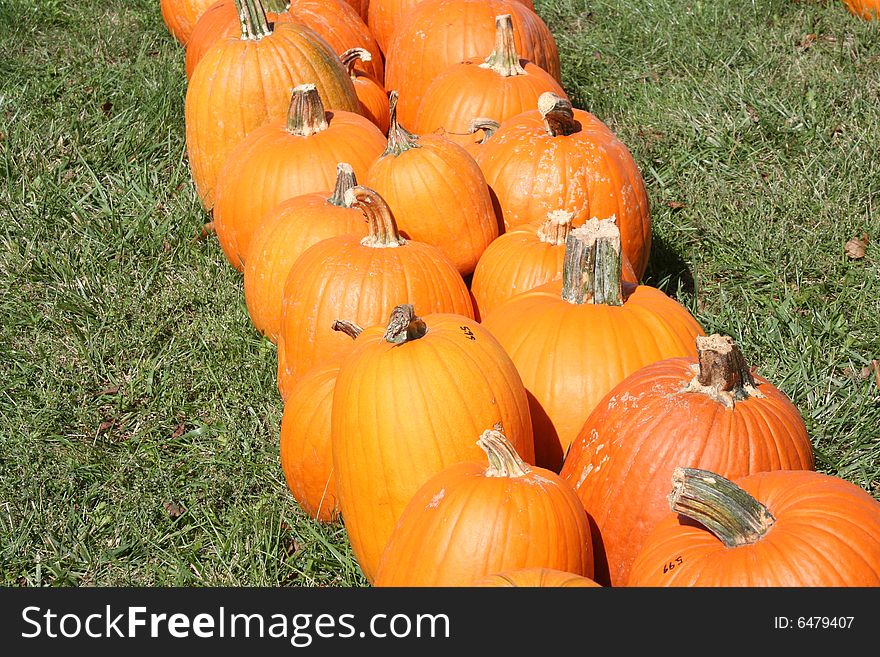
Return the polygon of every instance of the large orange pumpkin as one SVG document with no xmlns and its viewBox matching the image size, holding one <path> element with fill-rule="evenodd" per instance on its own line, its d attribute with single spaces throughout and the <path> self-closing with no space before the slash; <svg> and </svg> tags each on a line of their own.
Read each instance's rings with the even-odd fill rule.
<svg viewBox="0 0 880 657">
<path fill-rule="evenodd" d="M 366 577 L 372 582 L 376 576 L 379 559 L 397 521 L 415 492 L 434 475 L 460 461 L 482 461 L 481 452 L 473 437 L 499 424 L 516 451 L 530 464 L 535 458 L 526 392 L 513 364 L 498 342 L 471 317 L 437 312 L 417 317 L 411 304 L 396 306 L 383 334 L 362 334 L 342 363 L 336 383 L 331 420 L 332 449 L 340 509 L 354 553 Z M 582 561 L 574 563 L 584 569 L 587 565 Z"/>
<path fill-rule="evenodd" d="M 649 536 L 631 568 L 629 586 L 746 587 L 880 587 L 880 503 L 858 486 L 841 478 L 812 471 L 772 471 L 753 474 L 731 481 L 709 470 L 683 468 L 675 470 L 669 503 L 672 510 Z"/>
<path fill-rule="evenodd" d="M 665 499 L 672 471 L 678 466 L 710 469 L 730 479 L 766 470 L 798 470 L 814 468 L 812 449 L 803 418 L 787 396 L 765 379 L 751 373 L 738 347 L 727 336 L 696 337 L 697 357 L 667 359 L 641 368 L 615 386 L 595 407 L 571 445 L 560 474 L 573 485 L 598 530 L 593 537 L 597 564 L 596 579 L 604 584 L 625 585 L 631 565 L 649 532 L 668 512 Z"/>
<path fill-rule="evenodd" d="M 269 21 L 274 23 L 291 22 L 301 23 L 313 29 L 339 55 L 351 47 L 362 47 L 369 51 L 376 59 L 355 64 L 380 80 L 384 79 L 384 65 L 381 59 L 381 51 L 364 23 L 352 8 L 341 0 L 263 0 Z M 189 79 L 197 64 L 214 43 L 224 38 L 239 36 L 240 31 L 238 18 L 233 0 L 221 0 L 208 8 L 196 24 L 186 50 L 186 74 Z"/>
<path fill-rule="evenodd" d="M 559 57 L 555 41 L 548 27 L 536 13 L 517 0 L 425 0 L 413 8 L 395 30 L 386 50 L 386 69 L 385 88 L 399 90 L 401 94 L 399 116 L 402 124 L 410 130 L 415 130 L 418 109 L 424 92 L 435 78 L 452 65 L 473 58 L 485 57 L 492 50 L 496 37 L 495 16 L 510 13 L 514 29 L 515 46 L 520 56 L 543 68 L 558 81 L 561 79 Z"/>
<path fill-rule="evenodd" d="M 414 129 L 422 134 L 440 131 L 448 138 L 465 147 L 474 143 L 474 137 L 469 128 L 475 118 L 490 119 L 499 123 L 520 113 L 534 108 L 540 95 L 545 92 L 552 92 L 563 98 L 567 97 L 559 83 L 544 69 L 526 60 L 521 60 L 516 50 L 511 15 L 496 16 L 496 41 L 494 49 L 485 60 L 475 59 L 454 64 L 437 76 L 426 89 L 420 103 Z"/>
<path fill-rule="evenodd" d="M 229 261 L 237 269 L 243 272 L 253 233 L 263 221 L 268 211 L 282 201 L 303 194 L 327 190 L 333 188 L 338 162 L 348 162 L 357 177 L 364 177 L 373 161 L 384 151 L 386 138 L 372 122 L 361 114 L 340 110 L 327 112 L 315 84 L 305 84 L 294 88 L 287 115 L 275 117 L 246 136 L 231 153 L 218 175 L 213 216 L 218 239 Z"/>
<path fill-rule="evenodd" d="M 537 109 L 528 110 L 504 122 L 478 150 L 476 158 L 494 195 L 496 209 L 506 228 L 543 219 L 549 211 L 561 209 L 575 213 L 573 225 L 578 226 L 591 217 L 616 217 L 621 232 L 624 251 L 639 279 L 644 275 L 650 253 L 651 227 L 649 203 L 642 176 L 628 149 L 605 124 L 588 112 L 573 108 L 570 101 L 548 92 L 540 96 Z"/>
<path fill-rule="evenodd" d="M 376 191 L 359 185 L 346 193 L 347 203 L 357 206 L 368 219 L 369 236 L 344 235 L 323 240 L 310 247 L 296 260 L 285 281 L 278 341 L 278 386 L 285 399 L 292 384 L 320 360 L 330 358 L 350 348 L 351 340 L 329 329 L 334 320 L 344 318 L 366 328 L 385 322 L 393 307 L 401 303 L 411 303 L 430 312 L 448 312 L 473 317 L 472 301 L 464 281 L 453 264 L 437 247 L 401 237 L 389 207 Z"/>
<path fill-rule="evenodd" d="M 480 587 L 525 587 L 534 588 L 598 587 L 602 586 L 594 580 L 574 573 L 552 569 L 540 567 L 509 570 L 488 575 L 473 582 L 471 586 Z"/>
<path fill-rule="evenodd" d="M 860 18 L 867 20 L 876 20 L 880 19 L 880 0 L 843 0 L 845 6 L 850 13 Z"/>
<path fill-rule="evenodd" d="M 355 68 L 357 63 L 371 61 L 372 55 L 366 50 L 362 48 L 352 48 L 342 53 L 341 59 L 353 82 L 361 107 L 361 113 L 375 123 L 383 133 L 387 135 L 390 125 L 388 93 L 376 79 L 365 72 Z"/>
<path fill-rule="evenodd" d="M 255 328 L 276 344 L 280 328 L 284 283 L 295 261 L 307 248 L 324 239 L 347 234 L 366 236 L 368 227 L 360 210 L 347 204 L 344 194 L 358 183 L 350 164 L 340 163 L 337 168 L 336 188 L 332 193 L 318 192 L 296 196 L 280 203 L 266 213 L 261 224 L 254 230 L 243 278 L 244 295 L 249 315 Z"/>
<path fill-rule="evenodd" d="M 216 0 L 160 0 L 160 9 L 163 21 L 170 32 L 181 45 L 187 46 L 196 24 L 199 19 Z"/>
<path fill-rule="evenodd" d="M 461 147 L 438 135 L 414 135 L 402 128 L 397 121 L 397 90 L 390 93 L 390 125 L 387 147 L 382 155 L 374 161 L 367 173 L 367 185 L 379 192 L 391 207 L 401 232 L 410 238 L 435 245 L 445 253 L 464 277 L 471 274 L 484 250 L 499 235 L 499 228 L 488 187 L 482 173 L 473 158 Z"/>
<path fill-rule="evenodd" d="M 490 462 L 463 461 L 440 471 L 416 491 L 400 516 L 381 556 L 374 582 L 374 586 L 470 586 L 476 580 L 498 571 L 538 568 L 566 571 L 585 577 L 592 576 L 593 566 L 589 521 L 569 484 L 553 472 L 525 464 L 501 431 L 485 430 L 477 442 Z"/>
<path fill-rule="evenodd" d="M 694 338 L 704 332 L 685 307 L 651 286 L 626 284 L 621 279 L 622 263 L 619 231 L 612 219 L 593 219 L 568 234 L 562 278 L 514 296 L 487 315 L 482 324 L 495 335 L 513 359 L 530 395 L 531 413 L 535 431 L 537 464 L 559 472 L 565 451 L 577 435 L 590 413 L 608 391 L 627 376 L 647 364 L 668 358 L 695 354 Z"/>
<path fill-rule="evenodd" d="M 217 175 L 230 152 L 251 132 L 275 116 L 283 114 L 290 104 L 292 88 L 300 84 L 313 83 L 327 108 L 359 113 L 360 106 L 352 83 L 339 58 L 321 37 L 310 28 L 296 23 L 282 23 L 271 27 L 258 0 L 248 0 L 242 15 L 242 36 L 224 38 L 210 50 L 196 68 L 187 88 L 185 107 L 186 146 L 193 179 L 205 210 L 213 209 Z"/>
</svg>

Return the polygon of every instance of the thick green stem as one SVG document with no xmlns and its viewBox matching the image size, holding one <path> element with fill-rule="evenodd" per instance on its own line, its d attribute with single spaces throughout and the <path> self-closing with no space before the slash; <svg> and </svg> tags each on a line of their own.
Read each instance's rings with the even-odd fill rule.
<svg viewBox="0 0 880 657">
<path fill-rule="evenodd" d="M 621 238 L 614 216 L 601 220 L 595 218 L 587 221 L 580 227 L 572 230 L 567 234 L 563 269 L 562 298 L 571 303 L 578 304 L 601 304 L 613 306 L 623 306 Z"/>
<path fill-rule="evenodd" d="M 350 208 L 351 206 L 347 205 L 345 197 L 346 192 L 356 186 L 357 182 L 355 174 L 350 164 L 341 161 L 337 166 L 337 175 L 333 194 L 327 199 L 328 203 L 338 207 Z"/>
<path fill-rule="evenodd" d="M 239 17 L 241 28 L 241 38 L 249 40 L 258 40 L 272 33 L 272 27 L 269 22 L 263 5 L 261 0 L 234 0 L 235 6 Z"/>
<path fill-rule="evenodd" d="M 570 135 L 580 131 L 582 126 L 574 117 L 572 104 L 568 99 L 562 98 L 552 92 L 545 92 L 538 98 L 538 109 L 544 120 L 546 130 L 548 134 L 554 137 Z"/>
<path fill-rule="evenodd" d="M 403 304 L 395 307 L 392 312 L 384 335 L 384 339 L 389 342 L 395 344 L 401 344 L 421 338 L 427 333 L 427 327 L 424 321 L 416 315 L 412 304 Z"/>
<path fill-rule="evenodd" d="M 692 468 L 675 468 L 672 479 L 673 488 L 668 498 L 669 506 L 673 511 L 702 524 L 728 548 L 752 544 L 762 539 L 774 524 L 775 519 L 768 509 L 740 487 L 724 477 L 710 471 Z"/>
<path fill-rule="evenodd" d="M 572 224 L 574 213 L 562 210 L 556 210 L 548 213 L 547 217 L 537 232 L 537 236 L 540 241 L 556 246 L 565 243 L 572 228 Z"/>
<path fill-rule="evenodd" d="M 520 62 L 520 58 L 516 49 L 513 30 L 512 19 L 510 14 L 496 16 L 496 40 L 494 50 L 480 66 L 484 68 L 490 68 L 500 76 L 507 77 L 527 74 Z"/>
<path fill-rule="evenodd" d="M 369 234 L 360 241 L 362 245 L 374 248 L 381 248 L 398 247 L 406 244 L 406 240 L 400 236 L 396 222 L 387 203 L 375 190 L 361 185 L 356 185 L 344 193 L 344 201 L 348 208 L 357 206 L 365 216 L 368 224 Z"/>
<path fill-rule="evenodd" d="M 487 454 L 489 465 L 485 473 L 487 477 L 518 477 L 526 475 L 531 471 L 529 467 L 521 458 L 514 447 L 498 429 L 491 429 L 483 432 L 477 442 L 478 446 Z"/>
<path fill-rule="evenodd" d="M 328 129 L 326 112 L 315 84 L 309 83 L 300 85 L 294 88 L 288 112 L 287 123 L 287 129 L 290 134 L 306 137 Z"/>
<path fill-rule="evenodd" d="M 420 147 L 417 142 L 418 136 L 411 133 L 400 125 L 397 118 L 398 90 L 392 90 L 389 95 L 389 120 L 390 128 L 388 134 L 387 147 L 382 156 L 392 155 L 397 156 L 410 149 Z"/>
<path fill-rule="evenodd" d="M 715 334 L 708 336 L 697 336 L 696 343 L 698 362 L 698 372 L 685 388 L 685 392 L 695 392 L 705 394 L 730 409 L 735 408 L 735 403 L 754 397 L 763 397 L 753 376 L 740 350 L 731 337 Z"/>
<path fill-rule="evenodd" d="M 331 326 L 332 330 L 344 333 L 354 340 L 362 333 L 363 329 L 355 323 L 345 320 L 336 319 Z"/>
<path fill-rule="evenodd" d="M 340 55 L 340 58 L 344 67 L 352 79 L 356 78 L 355 67 L 358 61 L 367 62 L 372 61 L 372 55 L 368 50 L 358 47 L 354 47 L 347 50 Z"/>
</svg>

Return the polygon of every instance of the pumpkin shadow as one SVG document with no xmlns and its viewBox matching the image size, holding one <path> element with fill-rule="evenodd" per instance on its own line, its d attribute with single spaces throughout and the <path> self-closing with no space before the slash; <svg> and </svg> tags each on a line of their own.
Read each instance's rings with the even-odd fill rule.
<svg viewBox="0 0 880 657">
<path fill-rule="evenodd" d="M 695 292 L 695 283 L 692 271 L 679 252 L 670 246 L 661 236 L 654 234 L 652 238 L 651 251 L 647 268 L 642 280 L 642 284 L 648 285 L 659 289 L 680 302 L 684 302 L 682 297 L 693 296 Z"/>
</svg>

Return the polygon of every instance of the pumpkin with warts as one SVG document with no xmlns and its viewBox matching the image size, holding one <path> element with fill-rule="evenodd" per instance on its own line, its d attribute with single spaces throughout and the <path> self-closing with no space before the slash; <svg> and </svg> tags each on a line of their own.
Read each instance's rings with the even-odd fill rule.
<svg viewBox="0 0 880 657">
<path fill-rule="evenodd" d="M 484 250 L 499 235 L 499 227 L 488 188 L 482 173 L 473 158 L 461 147 L 438 135 L 413 135 L 400 126 L 397 119 L 398 94 L 394 89 L 389 96 L 390 124 L 386 149 L 372 164 L 367 173 L 367 185 L 379 192 L 391 207 L 401 231 L 406 237 L 435 245 L 443 251 L 464 277 L 471 274 Z"/>
<path fill-rule="evenodd" d="M 627 148 L 604 123 L 588 112 L 574 108 L 569 100 L 547 91 L 539 97 L 537 107 L 504 121 L 494 133 L 478 150 L 476 158 L 494 195 L 496 210 L 506 229 L 519 224 L 543 219 L 549 211 L 561 209 L 575 213 L 573 225 L 578 226 L 591 217 L 616 216 L 625 253 L 639 279 L 644 275 L 650 253 L 651 239 L 651 221 L 648 198 L 641 173 Z"/>
<path fill-rule="evenodd" d="M 373 77 L 366 73 L 355 68 L 358 62 L 369 62 L 372 58 L 370 52 L 362 48 L 352 48 L 341 54 L 341 60 L 352 80 L 361 106 L 361 113 L 372 121 L 379 128 L 382 133 L 387 135 L 390 125 L 388 95 L 384 87 Z"/>
<path fill-rule="evenodd" d="M 213 209 L 217 176 L 230 152 L 251 132 L 285 111 L 291 103 L 291 89 L 302 83 L 314 84 L 327 108 L 358 113 L 360 108 L 354 88 L 339 58 L 318 34 L 304 25 L 294 23 L 270 24 L 259 0 L 234 0 L 240 9 L 242 36 L 221 39 L 206 55 L 196 68 L 188 85 L 185 102 L 185 132 L 187 153 L 192 176 L 202 205 L 207 210 Z M 317 189 L 326 189 L 331 182 Z"/>
<path fill-rule="evenodd" d="M 813 470 L 814 464 L 812 448 L 803 419 L 788 397 L 771 383 L 750 371 L 737 345 L 727 336 L 715 335 L 696 337 L 697 357 L 667 359 L 643 367 L 616 385 L 595 407 L 571 445 L 560 474 L 573 485 L 598 531 L 594 533 L 597 581 L 610 586 L 626 585 L 631 564 L 651 530 L 668 512 L 665 499 L 671 474 L 677 466 L 710 469 L 730 479 L 767 470 Z"/>
<path fill-rule="evenodd" d="M 171 34 L 181 45 L 186 46 L 189 42 L 196 24 L 199 19 L 216 0 L 160 0 L 160 9 L 163 21 Z"/>
<path fill-rule="evenodd" d="M 490 462 L 464 461 L 440 471 L 415 492 L 396 524 L 380 559 L 374 586 L 470 586 L 476 580 L 499 571 L 538 568 L 566 571 L 584 577 L 590 577 L 593 570 L 589 521 L 570 486 L 553 472 L 525 464 L 501 431 L 485 430 L 477 442 Z"/>
<path fill-rule="evenodd" d="M 354 171 L 349 163 L 340 163 L 337 167 L 336 187 L 332 193 L 318 192 L 296 196 L 280 203 L 267 212 L 259 226 L 254 230 L 243 278 L 244 293 L 247 309 L 254 327 L 271 341 L 277 343 L 281 320 L 281 312 L 284 284 L 295 261 L 307 248 L 324 239 L 349 234 L 366 236 L 367 225 L 360 210 L 347 204 L 345 193 L 357 184 Z"/>
<path fill-rule="evenodd" d="M 414 494 L 432 476 L 460 461 L 484 461 L 474 438 L 488 427 L 501 427 L 516 452 L 529 464 L 535 458 L 526 392 L 514 366 L 498 342 L 472 318 L 450 313 L 431 313 L 419 318 L 411 304 L 396 305 L 381 333 L 366 329 L 342 363 L 336 383 L 331 419 L 331 438 L 339 506 L 354 553 L 367 579 L 373 583 L 382 553 L 396 523 Z"/>
<path fill-rule="evenodd" d="M 629 587 L 880 587 L 880 503 L 859 486 L 842 478 L 813 471 L 781 470 L 756 473 L 731 480 L 711 471 L 694 468 L 677 468 L 673 474 L 668 513 L 646 540 L 630 571 Z"/>
<path fill-rule="evenodd" d="M 471 585 L 477 587 L 517 587 L 544 588 L 551 587 L 556 588 L 579 587 L 600 587 L 601 585 L 591 578 L 560 570 L 540 567 L 510 570 L 491 574 L 474 581 Z"/>
<path fill-rule="evenodd" d="M 348 162 L 356 176 L 364 176 L 372 162 L 383 152 L 387 139 L 372 122 L 361 114 L 339 110 L 327 111 L 314 84 L 304 84 L 294 88 L 287 115 L 274 118 L 248 135 L 231 153 L 217 177 L 215 204 L 213 214 L 216 234 L 229 261 L 238 271 L 243 271 L 247 262 L 252 236 L 272 208 L 282 201 L 299 195 L 331 189 L 334 185 L 338 162 Z"/>
<path fill-rule="evenodd" d="M 393 308 L 403 302 L 416 304 L 430 312 L 445 312 L 474 317 L 469 291 L 453 263 L 435 246 L 401 237 L 391 210 L 376 190 L 359 185 L 345 192 L 346 203 L 359 209 L 367 219 L 369 236 L 343 235 L 322 240 L 304 251 L 291 268 L 284 285 L 278 343 L 278 364 L 277 381 L 282 398 L 286 398 L 293 383 L 320 360 L 334 357 L 350 348 L 351 341 L 330 329 L 332 322 L 341 317 L 367 328 L 384 322 Z"/>
<path fill-rule="evenodd" d="M 537 465 L 559 472 L 563 456 L 593 409 L 607 392 L 627 376 L 647 364 L 668 358 L 695 355 L 694 339 L 704 331 L 685 307 L 651 286 L 626 284 L 622 279 L 622 255 L 619 229 L 611 218 L 602 220 L 592 219 L 568 233 L 562 278 L 516 295 L 496 308 L 484 318 L 483 324 L 501 343 L 513 359 L 530 395 L 531 414 L 535 431 Z"/>
</svg>

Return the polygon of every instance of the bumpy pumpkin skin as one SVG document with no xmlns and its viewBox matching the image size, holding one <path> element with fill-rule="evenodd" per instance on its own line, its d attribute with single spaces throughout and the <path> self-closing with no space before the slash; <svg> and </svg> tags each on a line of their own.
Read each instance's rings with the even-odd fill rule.
<svg viewBox="0 0 880 657">
<path fill-rule="evenodd" d="M 876 20 L 880 19 L 880 0 L 843 0 L 846 7 L 849 12 L 854 15 L 865 20 Z"/>
<path fill-rule="evenodd" d="M 559 57 L 555 41 L 548 27 L 536 13 L 516 0 L 426 0 L 416 6 L 397 27 L 386 51 L 386 89 L 400 91 L 399 117 L 402 124 L 411 131 L 415 131 L 418 111 L 424 92 L 434 78 L 452 65 L 473 58 L 483 57 L 492 50 L 495 40 L 495 15 L 511 14 L 513 23 L 517 50 L 522 57 L 543 68 L 559 82 L 560 78 Z"/>
<path fill-rule="evenodd" d="M 430 313 L 422 317 L 428 329 L 424 337 L 394 346 L 382 336 L 365 330 L 345 359 L 339 373 L 334 394 L 331 424 L 332 448 L 340 508 L 355 555 L 366 577 L 372 582 L 376 576 L 379 560 L 396 522 L 415 493 L 432 476 L 460 461 L 484 463 L 476 469 L 485 470 L 485 456 L 473 437 L 498 424 L 525 462 L 534 462 L 534 449 L 527 397 L 518 374 L 499 343 L 473 319 L 456 314 Z"/>
<path fill-rule="evenodd" d="M 588 587 L 592 588 L 601 587 L 595 580 L 569 572 L 546 568 L 528 568 L 506 571 L 489 575 L 474 581 L 471 586 L 480 587 L 519 587 L 540 588 L 551 587 L 555 588 L 576 587 Z"/>
<path fill-rule="evenodd" d="M 212 4 L 216 0 L 160 0 L 160 10 L 165 24 L 169 31 L 181 45 L 187 46 L 197 22 L 201 16 Z"/>
<path fill-rule="evenodd" d="M 699 523 L 683 522 L 676 513 L 669 512 L 646 540 L 630 571 L 629 586 L 642 587 L 680 586 L 695 587 L 880 587 L 880 503 L 859 487 L 843 479 L 812 471 L 778 470 L 753 474 L 736 479 L 736 483 L 766 507 L 776 520 L 765 536 L 753 544 L 729 548 Z"/>
<path fill-rule="evenodd" d="M 219 42 L 207 53 L 194 72 L 187 89 L 185 106 L 186 142 L 191 172 L 201 201 L 207 211 L 213 208 L 217 176 L 230 152 L 250 133 L 274 117 L 283 115 L 289 107 L 292 89 L 300 84 L 314 83 L 326 107 L 359 114 L 360 106 L 354 88 L 338 57 L 316 33 L 306 26 L 294 23 L 284 23 L 276 26 L 270 35 L 257 39 L 228 38 Z"/>
<path fill-rule="evenodd" d="M 643 367 L 616 385 L 597 405 L 571 445 L 560 474 L 573 485 L 598 530 L 593 548 L 597 556 L 596 579 L 606 585 L 625 585 L 631 565 L 649 532 L 668 514 L 667 496 L 672 472 L 677 466 L 711 470 L 729 479 L 767 470 L 813 470 L 814 462 L 810 441 L 802 417 L 787 396 L 765 379 L 754 374 L 758 395 L 736 402 L 732 408 L 704 393 L 685 390 L 699 370 L 696 357 L 666 359 Z"/>
</svg>

